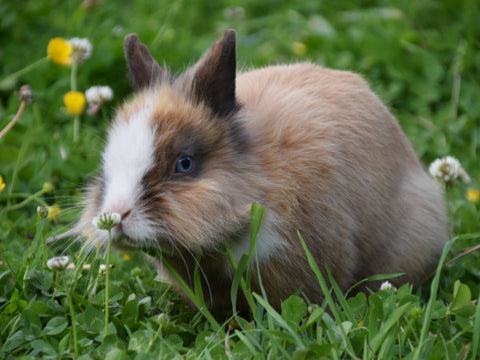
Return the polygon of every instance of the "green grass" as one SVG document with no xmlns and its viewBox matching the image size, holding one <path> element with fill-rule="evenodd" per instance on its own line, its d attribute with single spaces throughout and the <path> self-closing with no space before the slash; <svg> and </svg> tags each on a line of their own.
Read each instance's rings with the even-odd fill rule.
<svg viewBox="0 0 480 360">
<path fill-rule="evenodd" d="M 384 359 L 474 359 L 480 356 L 480 251 L 473 251 L 441 268 L 444 263 L 479 243 L 480 203 L 467 200 L 467 189 L 479 189 L 480 100 L 480 6 L 477 1 L 335 1 L 242 1 L 241 9 L 229 8 L 228 1 L 100 1 L 5 1 L 0 3 L 0 131 L 13 118 L 21 103 L 15 92 L 24 84 L 30 84 L 35 98 L 9 133 L 0 140 L 0 173 L 6 186 L 0 193 L 0 358 L 147 359 L 151 358 L 258 359 L 271 358 L 318 359 L 371 358 Z M 192 63 L 228 28 L 236 28 L 240 67 L 308 60 L 330 67 L 360 72 L 396 115 L 426 168 L 433 159 L 449 154 L 458 158 L 473 181 L 467 185 L 461 182 L 446 187 L 453 239 L 447 246 L 434 277 L 417 290 L 406 285 L 396 290 L 380 290 L 345 298 L 335 286 L 327 291 L 324 304 L 311 304 L 298 293 L 283 302 L 280 312 L 272 308 L 261 294 L 251 294 L 249 272 L 253 252 L 232 266 L 237 270 L 232 291 L 245 293 L 252 314 L 242 319 L 234 312 L 224 317 L 215 317 L 204 307 L 199 285 L 190 296 L 203 310 L 192 313 L 173 290 L 159 279 L 140 253 L 112 253 L 107 297 L 106 277 L 98 269 L 105 260 L 101 251 L 86 258 L 81 244 L 65 240 L 46 247 L 45 238 L 66 231 L 78 217 L 82 188 L 99 168 L 106 127 L 117 106 L 131 94 L 123 54 L 123 36 L 136 31 L 160 62 L 165 61 L 176 74 Z M 78 141 L 73 141 L 74 119 L 64 111 L 63 95 L 71 89 L 71 70 L 44 59 L 49 38 L 87 37 L 93 45 L 92 56 L 77 68 L 76 85 L 81 92 L 93 85 L 109 85 L 116 97 L 95 115 L 81 114 Z M 46 266 L 46 259 L 64 254 L 71 257 L 76 269 L 51 272 Z M 53 221 L 37 216 L 36 207 L 58 204 L 62 213 Z M 319 286 L 325 289 L 330 279 L 323 279 L 313 258 L 309 262 L 319 277 Z M 255 208 L 252 226 L 259 226 L 262 208 Z M 108 301 L 109 323 L 105 324 L 105 297 Z M 90 270 L 81 269 L 88 262 Z"/>
</svg>

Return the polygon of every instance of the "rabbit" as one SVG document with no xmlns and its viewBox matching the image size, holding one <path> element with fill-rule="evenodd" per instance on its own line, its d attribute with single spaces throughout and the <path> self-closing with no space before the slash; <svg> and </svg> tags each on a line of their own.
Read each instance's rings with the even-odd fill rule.
<svg viewBox="0 0 480 360">
<path fill-rule="evenodd" d="M 159 255 L 155 260 L 160 272 L 176 283 L 161 262 L 166 259 L 192 288 L 195 266 L 199 266 L 204 294 L 212 310 L 231 309 L 230 291 L 234 273 L 224 249 L 229 246 L 236 261 L 250 249 L 250 204 L 256 203 L 266 207 L 257 242 L 251 279 L 253 291 L 260 292 L 262 285 L 271 304 L 278 308 L 282 300 L 299 290 L 312 302 L 320 303 L 324 297 L 299 239 L 298 231 L 323 272 L 326 264 L 341 290 L 345 291 L 359 281 L 375 274 L 404 273 L 391 281 L 395 287 L 406 282 L 417 286 L 435 266 L 449 235 L 448 217 L 441 187 L 426 174 L 409 141 L 394 117 L 361 77 L 351 72 L 328 69 L 308 62 L 271 66 L 237 73 L 235 30 L 228 30 L 196 63 L 179 76 L 173 77 L 165 67 L 161 67 L 135 33 L 125 36 L 125 55 L 135 95 L 120 107 L 108 132 L 101 172 L 86 189 L 85 209 L 73 230 L 78 235 L 86 234 L 89 244 L 106 245 L 108 232 L 94 228 L 92 219 L 102 213 L 113 212 L 121 214 L 121 221 L 112 231 L 114 244 L 146 250 L 157 249 Z M 239 306 L 246 307 L 245 301 L 239 298 Z"/>
</svg>

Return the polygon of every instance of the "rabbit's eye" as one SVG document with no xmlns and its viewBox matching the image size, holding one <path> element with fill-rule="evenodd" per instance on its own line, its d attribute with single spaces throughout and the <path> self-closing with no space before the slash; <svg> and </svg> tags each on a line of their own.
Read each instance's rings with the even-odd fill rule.
<svg viewBox="0 0 480 360">
<path fill-rule="evenodd" d="M 192 157 L 188 156 L 183 156 L 177 161 L 176 166 L 176 170 L 175 168 L 176 173 L 185 174 L 190 173 L 193 169 L 193 161 Z"/>
</svg>

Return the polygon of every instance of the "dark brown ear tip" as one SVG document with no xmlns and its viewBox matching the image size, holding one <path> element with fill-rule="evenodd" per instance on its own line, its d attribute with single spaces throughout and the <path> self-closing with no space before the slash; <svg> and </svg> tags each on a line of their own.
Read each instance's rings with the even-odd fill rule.
<svg viewBox="0 0 480 360">
<path fill-rule="evenodd" d="M 136 33 L 130 33 L 132 34 L 127 34 L 124 39 L 124 42 L 125 48 L 131 47 L 133 45 L 137 43 L 140 43 L 140 41 Z"/>
<path fill-rule="evenodd" d="M 224 42 L 235 43 L 236 39 L 236 31 L 232 29 L 228 29 L 224 32 L 223 39 L 222 39 Z"/>
</svg>

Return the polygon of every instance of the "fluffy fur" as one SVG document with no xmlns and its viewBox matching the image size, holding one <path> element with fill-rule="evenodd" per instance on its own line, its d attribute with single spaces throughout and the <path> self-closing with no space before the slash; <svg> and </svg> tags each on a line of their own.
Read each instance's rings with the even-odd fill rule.
<svg viewBox="0 0 480 360">
<path fill-rule="evenodd" d="M 135 35 L 128 35 L 125 41 L 127 61 L 137 95 L 120 109 L 109 132 L 102 173 L 91 185 L 87 195 L 87 208 L 76 228 L 77 233 L 87 233 L 92 243 L 105 242 L 106 236 L 91 225 L 92 218 L 105 211 L 118 212 L 123 215 L 121 224 L 114 231 L 117 238 L 125 237 L 129 243 L 141 248 L 156 247 L 191 285 L 197 253 L 202 255 L 199 261 L 204 277 L 205 294 L 211 294 L 211 306 L 217 310 L 229 306 L 232 272 L 223 251 L 226 244 L 230 244 L 237 259 L 248 249 L 250 205 L 253 201 L 266 207 L 266 214 L 257 246 L 262 282 L 270 301 L 275 305 L 300 288 L 312 302 L 320 302 L 323 296 L 297 237 L 299 230 L 320 267 L 327 265 L 341 288 L 345 290 L 358 281 L 374 274 L 400 272 L 406 275 L 391 281 L 396 285 L 406 282 L 417 284 L 432 270 L 448 237 L 448 223 L 441 189 L 425 173 L 409 142 L 393 116 L 359 76 L 349 72 L 331 70 L 308 63 L 269 67 L 240 74 L 236 74 L 235 33 L 230 29 L 205 55 L 200 61 L 175 80 L 152 59 L 148 51 Z M 195 164 L 187 175 L 175 172 L 176 163 L 183 156 L 190 156 Z M 252 277 L 254 290 L 260 291 L 255 272 Z M 162 272 L 161 259 L 156 260 Z"/>
</svg>

